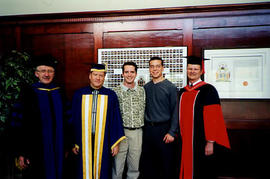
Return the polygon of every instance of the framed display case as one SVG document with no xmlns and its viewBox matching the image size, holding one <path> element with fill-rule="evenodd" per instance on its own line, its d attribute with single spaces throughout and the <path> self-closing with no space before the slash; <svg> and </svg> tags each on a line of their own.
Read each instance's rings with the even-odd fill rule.
<svg viewBox="0 0 270 179">
<path fill-rule="evenodd" d="M 164 61 L 164 72 L 165 78 L 169 80 L 173 83 L 179 88 L 180 88 L 186 85 L 186 59 L 183 57 L 187 56 L 187 47 L 148 47 L 146 48 L 126 48 L 104 49 L 98 49 L 98 62 L 106 64 L 107 68 L 107 74 L 105 79 L 104 86 L 111 88 L 119 85 L 123 81 L 122 74 L 122 67 L 123 63 L 128 61 L 132 61 L 136 63 L 138 67 L 137 76 L 135 81 L 141 86 L 151 80 L 149 72 L 149 62 L 150 58 L 156 56 L 161 57 Z"/>
</svg>

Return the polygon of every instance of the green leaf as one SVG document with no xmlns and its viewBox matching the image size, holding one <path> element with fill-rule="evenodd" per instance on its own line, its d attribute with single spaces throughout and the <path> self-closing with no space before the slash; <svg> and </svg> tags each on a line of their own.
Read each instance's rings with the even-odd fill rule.
<svg viewBox="0 0 270 179">
<path fill-rule="evenodd" d="M 12 97 L 8 95 L 7 94 L 6 99 L 11 99 Z"/>
<path fill-rule="evenodd" d="M 15 103 L 18 98 L 21 88 L 20 84 L 24 84 L 27 83 L 29 84 L 34 82 L 35 80 L 34 71 L 33 69 L 29 67 L 31 63 L 31 59 L 29 55 L 27 53 L 23 52 L 19 52 L 15 50 L 12 50 L 9 55 L 4 55 L 5 58 L 1 59 L 2 64 L 1 68 L 0 79 L 0 120 L 4 122 L 5 123 L 8 116 L 9 115 L 11 106 Z M 0 131 L 2 130 L 0 126 Z"/>
</svg>

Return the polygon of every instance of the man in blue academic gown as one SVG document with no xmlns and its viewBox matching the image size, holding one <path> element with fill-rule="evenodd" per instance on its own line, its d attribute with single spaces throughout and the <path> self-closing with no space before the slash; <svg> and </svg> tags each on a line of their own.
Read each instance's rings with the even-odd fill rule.
<svg viewBox="0 0 270 179">
<path fill-rule="evenodd" d="M 30 178 L 37 179 L 62 179 L 63 171 L 64 147 L 64 112 L 63 97 L 59 87 L 54 84 L 53 81 L 55 74 L 55 70 L 57 61 L 50 55 L 43 55 L 35 58 L 34 61 L 36 67 L 35 74 L 39 81 L 23 89 L 20 98 L 20 104 L 19 115 L 17 115 L 20 119 L 20 125 L 15 127 L 14 134 L 16 142 L 15 146 L 13 148 L 16 152 L 17 157 L 16 162 L 17 167 L 22 170 L 27 168 L 28 172 L 24 177 L 28 179 Z M 12 114 L 16 119 L 16 113 Z"/>
<path fill-rule="evenodd" d="M 104 64 L 94 64 L 91 69 L 89 75 L 90 85 L 76 91 L 73 97 L 72 106 L 72 124 L 74 128 L 74 138 L 73 142 L 74 144 L 73 153 L 77 155 L 78 159 L 75 167 L 77 167 L 77 179 L 110 179 L 112 176 L 111 171 L 112 173 L 112 156 L 115 156 L 119 150 L 119 143 L 125 138 L 122 123 L 117 96 L 113 91 L 107 88 L 103 87 L 106 73 Z"/>
</svg>

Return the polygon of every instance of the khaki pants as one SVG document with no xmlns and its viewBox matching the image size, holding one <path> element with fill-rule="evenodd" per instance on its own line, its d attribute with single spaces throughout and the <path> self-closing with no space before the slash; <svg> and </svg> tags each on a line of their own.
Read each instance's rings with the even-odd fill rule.
<svg viewBox="0 0 270 179">
<path fill-rule="evenodd" d="M 125 135 L 127 138 L 120 143 L 119 152 L 114 158 L 114 165 L 112 173 L 112 178 L 115 179 L 122 179 L 122 177 L 125 165 L 125 160 L 127 163 L 127 179 L 137 179 L 139 176 L 139 163 L 141 154 L 142 142 L 142 129 L 138 129 L 134 130 L 124 129 Z"/>
</svg>

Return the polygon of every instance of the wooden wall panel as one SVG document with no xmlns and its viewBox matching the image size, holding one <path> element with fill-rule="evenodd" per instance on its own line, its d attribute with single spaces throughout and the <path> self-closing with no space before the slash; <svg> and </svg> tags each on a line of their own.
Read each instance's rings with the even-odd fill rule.
<svg viewBox="0 0 270 179">
<path fill-rule="evenodd" d="M 61 61 L 57 81 L 61 83 L 67 87 L 69 98 L 74 90 L 88 82 L 87 76 L 85 70 L 88 63 L 97 62 L 97 48 L 104 48 L 146 47 L 155 46 L 188 46 L 188 55 L 202 55 L 203 49 L 262 47 L 270 47 L 269 43 L 270 39 L 270 3 L 263 4 L 205 7 L 182 8 L 142 11 L 139 14 L 134 11 L 116 12 L 102 14 L 85 13 L 83 17 L 79 14 L 55 16 L 32 16 L 8 18 L 3 18 L 6 22 L 0 22 L 0 54 L 12 49 L 24 50 L 33 54 L 51 53 Z M 269 111 L 263 107 L 269 105 L 269 101 L 253 100 L 255 101 L 235 100 L 222 100 L 222 106 L 227 124 L 231 129 L 246 128 L 261 128 L 261 126 L 270 126 L 269 121 Z M 262 109 L 262 113 L 258 113 L 258 109 Z M 255 120 L 257 125 L 252 125 Z M 71 72 L 73 68 L 77 71 Z M 249 112 L 244 113 L 248 108 Z"/>
<path fill-rule="evenodd" d="M 230 16 L 218 16 L 202 18 L 198 18 L 194 19 L 194 23 L 193 28 L 196 29 L 216 28 L 221 27 L 225 28 L 226 27 L 240 27 L 259 26 L 269 26 L 270 24 L 269 15 L 265 14 L 252 14 L 252 13 L 248 15 L 236 15 L 232 13 Z"/>
<path fill-rule="evenodd" d="M 257 99 L 251 100 L 225 100 L 225 99 L 221 101 L 225 104 L 221 107 L 223 107 L 224 115 L 227 119 L 231 119 L 256 120 L 256 119 L 261 120 L 265 120 L 270 119 L 270 100 L 255 100 Z M 225 103 L 226 101 L 226 105 Z"/>
<path fill-rule="evenodd" d="M 238 27 L 226 28 L 220 27 L 220 28 L 198 29 L 193 31 L 193 42 L 194 46 L 193 51 L 197 54 L 202 54 L 202 50 L 205 49 L 229 48 L 245 48 L 250 47 L 248 48 L 263 47 L 269 47 L 270 33 L 270 26 L 256 26 L 252 27 Z"/>
<path fill-rule="evenodd" d="M 269 174 L 266 172 L 267 168 L 263 163 L 267 163 L 270 158 L 269 152 L 270 148 L 270 145 L 266 142 L 270 136 L 270 100 L 257 100 L 223 99 L 221 102 L 226 125 L 228 129 L 232 149 L 230 155 L 225 156 L 227 163 L 220 165 L 223 165 L 225 175 L 230 176 L 240 176 L 244 178 L 269 178 Z M 193 24 L 193 53 L 197 55 L 203 55 L 203 49 L 210 49 L 233 48 L 249 48 L 270 47 L 269 41 L 270 39 L 270 18 L 269 14 L 249 14 L 251 15 L 237 16 L 232 15 L 224 16 L 201 18 L 195 18 Z"/>
<path fill-rule="evenodd" d="M 64 83 L 65 73 L 65 69 L 64 46 L 64 36 L 61 34 L 43 34 L 39 35 L 23 35 L 22 40 L 22 50 L 27 52 L 32 55 L 51 54 L 56 58 L 58 59 L 60 63 L 59 64 L 57 68 L 57 74 L 55 80 L 60 83 L 62 84 Z"/>
<path fill-rule="evenodd" d="M 243 129 L 241 130 L 229 130 L 229 135 L 231 146 L 231 150 L 230 155 L 226 155 L 225 161 L 227 161 L 225 165 L 223 165 L 225 171 L 223 175 L 226 176 L 232 176 L 232 178 L 247 179 L 265 179 L 270 178 L 269 169 L 269 165 L 268 165 L 270 158 L 270 153 L 269 155 L 270 147 L 270 143 L 268 142 L 270 134 L 270 130 L 251 130 Z"/>
<path fill-rule="evenodd" d="M 57 77 L 57 81 L 66 87 L 69 100 L 75 90 L 88 84 L 88 72 L 90 63 L 97 62 L 97 48 L 115 48 L 179 46 L 188 46 L 188 54 L 201 56 L 204 49 L 231 48 L 270 48 L 270 2 L 261 4 L 227 5 L 199 7 L 170 8 L 134 11 L 121 11 L 97 13 L 88 13 L 68 14 L 44 16 L 40 15 L 33 16 L 0 18 L 0 41 L 0 56 L 11 49 L 24 50 L 33 54 L 50 53 L 60 60 Z M 250 100 L 230 99 L 223 99 L 221 102 L 224 115 L 229 132 L 232 150 L 229 156 L 222 156 L 227 162 L 219 164 L 224 176 L 259 178 L 270 178 L 267 172 L 268 166 L 261 163 L 270 161 L 270 146 L 267 141 L 270 137 L 270 100 L 254 99 Z"/>
<path fill-rule="evenodd" d="M 22 46 L 23 50 L 35 55 L 37 55 L 47 53 L 51 53 L 55 55 L 60 54 L 62 54 L 61 56 L 63 57 L 64 45 L 64 35 L 60 34 L 42 34 L 40 35 L 27 35 L 22 37 Z"/>
<path fill-rule="evenodd" d="M 253 14 L 251 10 L 250 15 L 244 15 L 234 14 L 226 16 L 218 16 L 202 18 L 195 18 L 193 26 L 193 44 L 194 42 L 193 50 L 195 54 L 202 54 L 203 49 L 231 48 L 260 47 L 269 47 L 270 33 L 270 13 L 261 13 L 257 12 Z"/>
<path fill-rule="evenodd" d="M 16 40 L 15 29 L 17 28 L 13 27 L 2 27 L 4 28 L 0 28 L 0 57 L 2 56 L 6 53 L 13 49 L 17 49 L 16 46 Z"/>
<path fill-rule="evenodd" d="M 83 14 L 83 16 L 74 14 L 70 17 L 66 16 L 32 16 L 8 18 L 4 18 L 5 22 L 0 22 L 0 53 L 13 49 L 24 50 L 33 54 L 51 53 L 61 61 L 57 81 L 61 83 L 67 87 L 69 97 L 71 97 L 73 91 L 88 82 L 86 71 L 88 63 L 97 62 L 97 48 L 104 48 L 146 47 L 155 46 L 188 46 L 188 54 L 201 55 L 204 49 L 228 48 L 265 47 L 270 47 L 269 43 L 270 39 L 270 3 L 265 4 L 243 5 L 207 7 L 194 7 L 194 8 L 151 10 L 138 13 L 131 11 L 129 15 L 127 12 L 112 12 L 112 14 Z M 269 101 L 253 100 L 255 101 L 235 100 L 222 100 L 222 105 L 227 124 L 231 129 L 240 128 L 249 128 L 265 126 L 269 126 L 269 111 L 263 107 L 269 105 Z M 255 125 L 248 126 L 250 121 L 260 121 Z M 262 109 L 262 113 L 258 113 L 258 109 Z M 249 112 L 244 113 L 248 108 Z M 243 120 L 243 124 L 238 122 Z"/>
<path fill-rule="evenodd" d="M 62 34 L 81 33 L 86 33 L 93 32 L 93 24 L 89 23 L 88 24 L 84 23 L 69 23 L 45 24 L 40 23 L 38 24 L 28 24 L 24 26 L 22 26 L 22 34 L 36 35 L 47 34 Z"/>
<path fill-rule="evenodd" d="M 24 50 L 34 55 L 46 54 L 48 53 L 52 55 L 60 61 L 58 66 L 57 71 L 56 81 L 64 86 L 65 86 L 69 100 L 73 94 L 74 90 L 79 88 L 88 84 L 88 74 L 89 66 L 94 60 L 94 56 L 93 34 L 89 33 L 82 33 L 80 34 L 46 34 L 29 36 L 25 36 L 23 39 L 24 44 L 23 46 Z"/>
<path fill-rule="evenodd" d="M 104 33 L 104 40 L 103 42 L 104 48 L 120 48 L 127 47 L 125 48 L 138 47 L 153 47 L 174 46 L 182 46 L 183 44 L 183 32 L 180 30 L 163 30 L 158 31 L 143 31 L 121 32 L 112 32 Z"/>
<path fill-rule="evenodd" d="M 150 30 L 154 31 L 161 30 L 180 30 L 184 28 L 183 20 L 175 19 L 165 19 L 167 20 L 161 19 L 157 19 L 159 20 L 154 19 L 153 20 L 149 20 L 133 21 L 129 21 L 129 20 L 118 22 L 119 21 L 113 22 L 108 22 L 104 23 L 104 30 L 105 32 L 128 31 L 135 31 Z"/>
<path fill-rule="evenodd" d="M 270 105 L 270 100 L 227 100 L 223 99 L 221 103 L 222 104 L 223 114 L 227 124 L 228 129 L 269 129 L 270 127 L 270 109 L 269 111 Z"/>
<path fill-rule="evenodd" d="M 270 33 L 270 15 L 252 15 L 250 16 L 239 16 L 200 18 L 194 20 L 193 39 L 193 52 L 197 55 L 203 55 L 203 50 L 206 49 L 238 48 L 250 48 L 269 47 Z M 231 129 L 255 129 L 270 128 L 270 113 L 269 108 L 270 104 L 270 100 L 222 100 L 222 109 L 227 123 L 227 127 Z"/>
<path fill-rule="evenodd" d="M 66 62 L 65 67 L 66 71 L 65 76 L 65 83 L 67 94 L 70 99 L 76 89 L 83 87 L 89 84 L 88 73 L 89 75 L 90 64 L 94 62 L 95 62 L 94 55 L 94 39 L 93 34 L 89 33 L 86 33 L 82 34 L 69 34 L 65 35 L 65 54 Z"/>
</svg>

